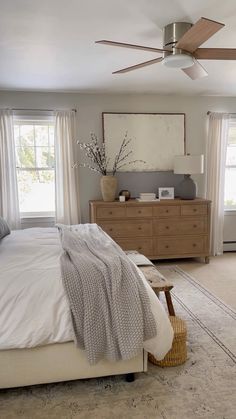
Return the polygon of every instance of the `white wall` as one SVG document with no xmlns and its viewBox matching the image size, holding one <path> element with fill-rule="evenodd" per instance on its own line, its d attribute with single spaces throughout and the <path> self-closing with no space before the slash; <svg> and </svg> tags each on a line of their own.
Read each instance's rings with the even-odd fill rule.
<svg viewBox="0 0 236 419">
<path fill-rule="evenodd" d="M 186 144 L 187 152 L 193 154 L 204 153 L 205 149 L 206 115 L 208 110 L 213 111 L 236 112 L 236 98 L 228 97 L 181 96 L 137 95 L 86 94 L 88 95 L 76 93 L 33 93 L 0 91 L 0 108 L 14 108 L 69 109 L 76 108 L 78 111 L 79 134 L 78 139 L 82 141 L 87 141 L 90 137 L 90 132 L 95 132 L 101 139 L 102 135 L 102 122 L 101 115 L 103 111 L 126 112 L 182 112 L 186 113 Z M 95 174 L 84 169 L 79 169 L 79 181 L 82 216 L 84 221 L 88 221 L 88 200 L 100 198 L 99 177 Z M 204 196 L 204 176 L 199 176 L 195 178 L 198 182 L 199 196 Z M 133 174 L 133 180 L 135 183 L 135 174 Z M 156 178 L 158 184 L 158 172 Z"/>
<path fill-rule="evenodd" d="M 226 213 L 225 211 L 224 224 L 224 238 L 223 236 L 224 244 L 224 250 L 232 251 L 236 251 L 236 216 L 235 211 L 227 211 Z"/>
</svg>

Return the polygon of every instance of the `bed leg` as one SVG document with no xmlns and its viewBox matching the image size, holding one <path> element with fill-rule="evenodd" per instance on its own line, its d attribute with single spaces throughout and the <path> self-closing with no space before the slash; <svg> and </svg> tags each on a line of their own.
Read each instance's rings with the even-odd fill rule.
<svg viewBox="0 0 236 419">
<path fill-rule="evenodd" d="M 135 374 L 133 373 L 128 373 L 128 375 L 127 373 L 125 377 L 126 381 L 127 382 L 131 382 L 135 381 Z"/>
</svg>

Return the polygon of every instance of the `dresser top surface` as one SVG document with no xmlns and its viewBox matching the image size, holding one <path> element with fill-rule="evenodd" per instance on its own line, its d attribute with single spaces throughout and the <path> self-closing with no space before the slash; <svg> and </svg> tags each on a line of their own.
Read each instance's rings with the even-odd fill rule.
<svg viewBox="0 0 236 419">
<path fill-rule="evenodd" d="M 148 206 L 165 205 L 192 205 L 207 204 L 211 202 L 212 201 L 202 198 L 198 198 L 191 200 L 184 200 L 176 198 L 177 199 L 162 199 L 158 201 L 140 201 L 134 198 L 132 198 L 127 201 L 123 202 L 121 202 L 117 200 L 113 201 L 93 200 L 89 201 L 91 205 L 108 206 L 119 206 L 123 207 L 127 205 L 129 206 L 142 205 Z"/>
</svg>

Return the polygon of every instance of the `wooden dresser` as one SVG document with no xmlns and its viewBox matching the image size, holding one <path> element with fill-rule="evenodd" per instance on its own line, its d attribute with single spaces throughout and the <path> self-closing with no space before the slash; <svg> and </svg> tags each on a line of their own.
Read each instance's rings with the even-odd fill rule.
<svg viewBox="0 0 236 419">
<path fill-rule="evenodd" d="M 189 257 L 204 257 L 207 264 L 209 261 L 209 242 L 210 220 L 210 201 L 198 198 L 194 200 L 164 200 L 153 202 L 141 202 L 134 199 L 129 200 L 123 203 L 118 202 L 90 201 L 90 222 L 99 224 L 124 250 L 136 250 L 152 259 L 184 258 Z"/>
</svg>

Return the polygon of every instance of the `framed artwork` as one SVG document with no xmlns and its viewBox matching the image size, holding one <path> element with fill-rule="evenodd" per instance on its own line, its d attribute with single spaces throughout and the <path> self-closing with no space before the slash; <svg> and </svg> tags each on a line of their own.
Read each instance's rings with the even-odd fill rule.
<svg viewBox="0 0 236 419">
<path fill-rule="evenodd" d="M 160 201 L 162 199 L 174 199 L 174 187 L 161 187 L 159 188 L 158 189 L 158 193 Z"/>
<path fill-rule="evenodd" d="M 185 113 L 121 113 L 105 112 L 102 114 L 103 128 L 103 139 L 105 143 L 106 154 L 112 163 L 116 154 L 127 132 L 127 138 L 131 140 L 128 151 L 132 150 L 131 156 L 132 160 L 144 160 L 145 164 L 139 161 L 131 165 L 123 167 L 120 171 L 126 172 L 135 171 L 169 171 L 173 170 L 173 164 L 174 156 L 185 154 Z"/>
</svg>

